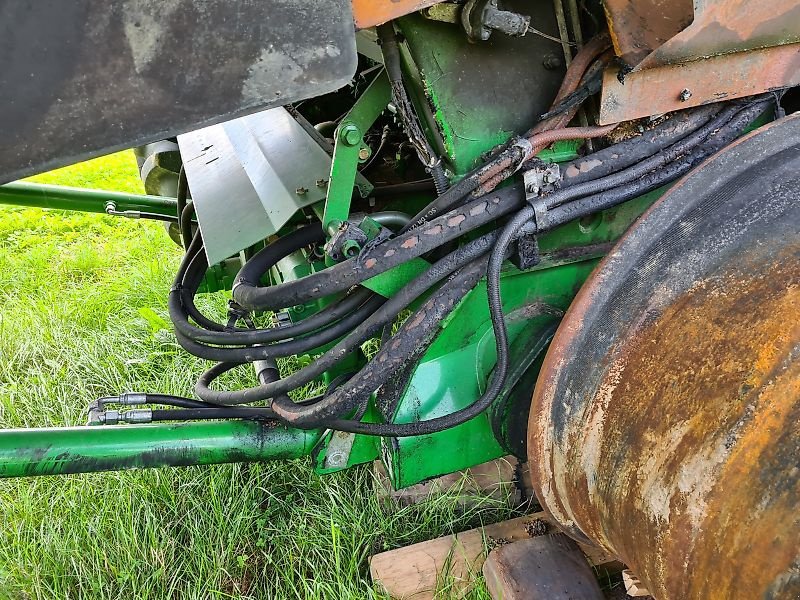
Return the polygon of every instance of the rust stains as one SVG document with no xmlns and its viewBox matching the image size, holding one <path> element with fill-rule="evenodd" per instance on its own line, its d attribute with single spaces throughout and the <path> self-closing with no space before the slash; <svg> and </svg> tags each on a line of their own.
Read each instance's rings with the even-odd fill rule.
<svg viewBox="0 0 800 600">
<path fill-rule="evenodd" d="M 429 228 L 424 231 L 424 235 L 439 235 L 442 233 L 443 229 L 442 225 L 438 224 L 434 226 Z"/>
<path fill-rule="evenodd" d="M 364 29 L 385 23 L 391 20 L 422 9 L 440 2 L 444 0 L 352 0 L 354 20 L 357 29 Z"/>
<path fill-rule="evenodd" d="M 554 338 L 537 382 L 529 424 L 529 458 L 537 499 L 577 540 L 593 542 L 629 565 L 658 600 L 690 598 L 800 598 L 800 269 L 798 148 L 799 117 L 789 117 L 747 136 L 673 187 L 621 240 L 578 294 Z"/>
<path fill-rule="evenodd" d="M 800 85 L 800 43 L 744 52 L 714 56 L 680 65 L 668 65 L 631 72 L 624 78 L 624 85 L 618 81 L 616 69 L 609 69 L 604 73 L 599 123 L 614 123 L 701 105 L 726 99 L 731 99 L 754 95 L 770 90 Z M 687 98 L 682 93 L 685 88 L 691 90 L 691 96 Z"/>
<path fill-rule="evenodd" d="M 477 204 L 470 209 L 469 214 L 471 216 L 476 216 L 484 213 L 487 209 L 487 202 L 482 202 Z"/>
<path fill-rule="evenodd" d="M 716 597 L 757 597 L 784 577 L 788 583 L 782 592 L 800 593 L 800 580 L 787 577 L 800 555 L 800 522 L 795 511 L 800 504 L 800 342 L 800 246 L 769 264 L 754 264 L 747 271 L 758 275 L 744 278 L 738 268 L 722 277 L 702 281 L 651 323 L 641 326 L 608 366 L 581 424 L 572 424 L 568 447 L 579 449 L 567 454 L 554 453 L 554 470 L 569 473 L 568 477 L 554 477 L 562 501 L 554 503 L 563 518 L 579 523 L 582 532 L 615 553 L 635 570 L 657 598 Z M 653 540 L 653 552 L 637 553 L 636 538 Z M 696 577 L 668 577 L 668 570 L 685 570 L 703 575 Z"/>
<path fill-rule="evenodd" d="M 603 4 L 605 9 L 615 51 L 627 63 L 632 66 L 636 65 L 655 49 L 687 27 L 693 21 L 693 0 L 605 0 Z"/>
<path fill-rule="evenodd" d="M 667 2 L 660 0 L 606 0 L 605 6 L 617 53 L 633 71 L 624 75 L 624 86 L 619 82 L 617 69 L 608 69 L 604 78 L 600 123 L 609 123 L 663 113 L 729 98 L 737 98 L 798 84 L 798 55 L 800 51 L 800 5 L 794 0 L 708 0 L 694 4 L 689 0 Z"/>
<path fill-rule="evenodd" d="M 463 215 L 456 215 L 447 220 L 447 226 L 449 227 L 456 227 L 462 223 L 467 218 Z"/>
</svg>

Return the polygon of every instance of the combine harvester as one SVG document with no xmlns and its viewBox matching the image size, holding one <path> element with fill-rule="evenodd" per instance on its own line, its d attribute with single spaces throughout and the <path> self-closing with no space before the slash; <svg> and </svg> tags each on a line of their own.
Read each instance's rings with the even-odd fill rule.
<svg viewBox="0 0 800 600">
<path fill-rule="evenodd" d="M 3 21 L 0 202 L 161 220 L 186 253 L 169 294 L 169 314 L 184 350 L 215 363 L 198 378 L 193 399 L 117 390 L 91 404 L 89 427 L 0 431 L 0 477 L 22 477 L 122 469 L 311 457 L 319 474 L 381 459 L 396 489 L 511 454 L 529 462 L 538 501 L 572 538 L 608 551 L 632 569 L 657 600 L 692 598 L 799 598 L 800 577 L 800 117 L 787 114 L 798 108 L 800 77 L 800 5 L 794 0 L 468 0 L 171 0 L 7 2 L 0 10 Z M 147 195 L 139 196 L 12 182 L 25 176 L 134 146 Z M 196 294 L 232 288 L 227 322 L 216 322 L 197 310 Z M 234 368 L 254 378 L 251 388 L 223 389 L 215 380 Z M 313 358 L 296 373 L 281 372 L 275 359 L 299 355 Z M 302 400 L 288 395 L 311 382 L 324 392 Z"/>
</svg>

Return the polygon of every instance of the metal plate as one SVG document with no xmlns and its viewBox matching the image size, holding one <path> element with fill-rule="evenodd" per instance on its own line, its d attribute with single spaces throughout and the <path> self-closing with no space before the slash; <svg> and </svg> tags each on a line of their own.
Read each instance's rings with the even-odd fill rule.
<svg viewBox="0 0 800 600">
<path fill-rule="evenodd" d="M 692 0 L 604 0 L 603 4 L 606 14 L 616 53 L 630 66 L 634 66 L 641 62 L 648 54 L 681 31 L 691 23 L 694 16 Z"/>
<path fill-rule="evenodd" d="M 284 108 L 279 107 L 178 136 L 178 141 L 210 264 L 215 264 L 277 232 L 299 209 L 326 198 L 326 187 L 317 183 L 328 179 L 332 160 L 325 151 Z"/>
<path fill-rule="evenodd" d="M 564 76 L 564 67 L 548 70 L 542 62 L 550 53 L 557 59 L 562 56 L 560 45 L 531 33 L 520 39 L 495 33 L 487 42 L 474 43 L 469 40 L 460 25 L 429 20 L 419 15 L 411 15 L 400 20 L 400 29 L 408 41 L 407 50 L 419 73 L 414 91 L 417 95 L 417 110 L 430 129 L 439 134 L 441 146 L 437 150 L 451 162 L 450 167 L 457 174 L 465 173 L 479 162 L 482 154 L 505 142 L 512 136 L 528 130 L 547 109 L 555 96 Z M 508 0 L 503 5 L 505 9 L 530 16 L 537 29 L 554 36 L 559 35 L 552 3 L 527 2 L 523 0 Z"/>
<path fill-rule="evenodd" d="M 608 69 L 604 75 L 599 120 L 601 124 L 614 123 L 673 111 L 718 101 L 754 95 L 771 90 L 800 84 L 800 43 L 744 52 L 716 56 L 679 65 L 670 65 L 631 72 L 626 76 L 623 85 L 619 82 L 615 69 Z M 684 90 L 689 91 L 688 99 Z"/>
<path fill-rule="evenodd" d="M 354 20 L 357 28 L 362 29 L 382 24 L 399 17 L 425 8 L 443 1 L 444 0 L 352 0 Z"/>
<path fill-rule="evenodd" d="M 756 131 L 715 156 L 681 180 L 636 223 L 598 267 L 570 307 L 550 347 L 536 386 L 529 424 L 529 462 L 538 500 L 574 537 L 596 543 L 630 566 L 654 596 L 664 600 L 690 598 L 797 598 L 800 594 L 797 566 L 800 555 L 800 469 L 800 277 L 800 118 L 798 114 Z"/>
<path fill-rule="evenodd" d="M 637 68 L 645 69 L 667 64 L 683 63 L 703 57 L 770 47 L 784 44 L 800 42 L 800 4 L 794 0 L 705 0 L 701 2 L 695 2 L 694 19 L 691 24 L 652 52 Z"/>
<path fill-rule="evenodd" d="M 0 2 L 0 90 L 0 130 L 4 133 L 0 152 L 0 183 L 111 151 L 147 143 L 261 109 L 327 93 L 347 83 L 354 74 L 357 62 L 350 0 L 108 0 L 37 0 L 36 2 Z"/>
</svg>

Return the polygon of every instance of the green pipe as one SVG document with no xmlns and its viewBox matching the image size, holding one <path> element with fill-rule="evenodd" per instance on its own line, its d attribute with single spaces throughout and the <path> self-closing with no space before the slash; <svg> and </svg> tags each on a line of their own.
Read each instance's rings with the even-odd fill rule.
<svg viewBox="0 0 800 600">
<path fill-rule="evenodd" d="M 153 213 L 172 217 L 176 217 L 177 209 L 177 200 L 168 197 L 132 194 L 26 182 L 15 182 L 0 186 L 0 204 L 101 213 L 107 213 L 107 207 L 112 204 L 115 211 L 135 211 Z"/>
<path fill-rule="evenodd" d="M 170 424 L 101 426 L 0 430 L 0 478 L 55 475 L 153 467 L 203 465 L 236 462 L 250 462 L 299 458 L 309 454 L 321 435 L 319 431 L 306 431 L 258 421 L 233 420 Z"/>
</svg>

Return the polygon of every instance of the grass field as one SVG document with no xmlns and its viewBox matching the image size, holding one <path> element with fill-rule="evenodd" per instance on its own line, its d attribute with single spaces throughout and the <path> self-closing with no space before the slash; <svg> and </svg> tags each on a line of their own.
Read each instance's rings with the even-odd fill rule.
<svg viewBox="0 0 800 600">
<path fill-rule="evenodd" d="M 362 468 L 323 478 L 316 477 L 307 461 L 280 463 L 155 470 L 0 481 L 0 599 L 125 598 L 378 598 L 369 581 L 366 558 L 372 553 L 508 517 L 504 509 L 489 504 L 461 513 L 452 497 L 440 497 L 420 506 L 384 515 L 373 495 L 370 470 Z M 159 224 L 95 215 L 0 207 L 0 427 L 82 425 L 87 404 L 96 397 L 127 391 L 154 391 L 187 395 L 204 364 L 176 347 L 165 309 L 168 288 L 181 254 Z M 41 182 L 141 192 L 132 153 L 121 153 L 36 177 Z M 487 597 L 481 588 L 472 597 Z M 441 598 L 449 597 L 444 581 Z M 208 306 L 221 304 L 211 297 Z"/>
</svg>

